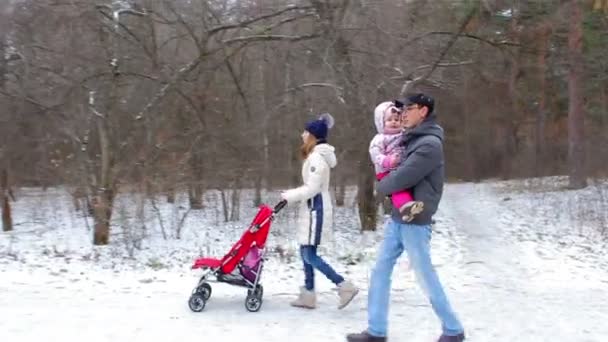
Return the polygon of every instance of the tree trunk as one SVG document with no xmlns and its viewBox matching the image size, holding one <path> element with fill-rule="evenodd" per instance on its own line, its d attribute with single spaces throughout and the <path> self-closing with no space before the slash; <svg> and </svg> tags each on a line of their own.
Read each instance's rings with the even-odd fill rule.
<svg viewBox="0 0 608 342">
<path fill-rule="evenodd" d="M 73 195 L 72 197 L 72 201 L 76 212 L 81 211 L 80 199 Z"/>
<path fill-rule="evenodd" d="M 112 213 L 114 192 L 110 189 L 98 189 L 98 193 L 94 200 L 93 206 L 94 218 L 94 245 L 106 245 L 109 243 L 110 225 Z"/>
<path fill-rule="evenodd" d="M 508 87 L 511 108 L 511 112 L 504 121 L 503 130 L 503 136 L 504 148 L 502 156 L 502 166 L 501 170 L 503 179 L 509 179 L 513 177 L 513 170 L 517 155 L 516 144 L 516 137 L 517 131 L 516 122 L 521 115 L 521 109 L 519 103 L 519 93 L 517 88 L 520 72 L 520 56 L 518 52 L 510 55 L 510 73 Z M 514 15 L 511 20 L 510 28 L 511 40 L 515 43 L 519 43 L 520 39 L 520 35 L 518 25 L 518 18 Z M 513 13 L 517 13 L 516 8 L 512 8 Z"/>
<path fill-rule="evenodd" d="M 8 193 L 9 192 L 8 181 L 8 174 L 6 169 L 2 169 L 0 175 L 0 197 L 2 216 L 2 223 L 3 231 L 11 231 L 13 228 L 11 210 Z M 4 32 L 2 32 L 0 36 L 0 90 L 4 90 L 6 81 L 7 67 L 7 60 L 5 57 L 5 53 Z M 7 141 L 3 138 L 0 144 L 4 145 Z M 0 158 L 4 159 L 4 155 L 0 153 Z M 3 152 L 3 148 L 0 148 L 0 152 Z"/>
<path fill-rule="evenodd" d="M 203 188 L 202 184 L 203 174 L 203 170 L 202 151 L 197 151 L 196 146 L 190 159 L 193 175 L 193 181 L 190 187 L 189 192 L 189 196 L 190 208 L 194 210 L 199 210 L 203 208 L 202 198 L 203 194 Z"/>
<path fill-rule="evenodd" d="M 569 33 L 568 37 L 569 63 L 568 86 L 569 97 L 568 130 L 569 148 L 568 152 L 569 168 L 569 187 L 575 189 L 583 188 L 587 186 L 587 177 L 585 165 L 585 154 L 586 152 L 584 134 L 584 121 L 585 117 L 582 86 L 583 62 L 582 40 L 583 36 L 582 19 L 582 11 L 581 6 L 578 0 L 570 0 L 570 7 Z"/>
<path fill-rule="evenodd" d="M 112 80 L 109 92 L 109 105 L 105 113 L 99 113 L 95 108 L 95 92 L 89 92 L 89 104 L 94 115 L 95 124 L 99 138 L 99 145 L 100 165 L 98 170 L 94 170 L 95 179 L 93 211 L 94 227 L 94 234 L 93 241 L 94 245 L 107 245 L 109 242 L 110 226 L 113 208 L 114 190 L 115 179 L 113 174 L 116 156 L 112 147 L 116 142 L 110 134 L 113 132 L 110 120 L 113 116 L 118 116 L 121 101 L 119 57 L 119 45 L 118 36 L 116 36 L 111 39 L 112 62 L 109 64 L 112 72 Z M 118 34 L 119 18 L 115 18 L 114 27 L 114 34 Z"/>
<path fill-rule="evenodd" d="M 81 201 L 85 201 L 87 196 L 84 186 L 79 185 L 74 188 L 74 189 L 71 195 L 72 197 L 73 204 L 76 211 L 80 211 L 83 210 Z"/>
<path fill-rule="evenodd" d="M 345 205 L 346 185 L 344 179 L 339 179 L 334 189 L 334 195 L 336 202 L 336 206 L 337 206 L 341 207 Z"/>
<path fill-rule="evenodd" d="M 538 50 L 539 52 L 537 61 L 538 63 L 539 98 L 537 111 L 535 139 L 535 176 L 542 176 L 545 172 L 543 169 L 545 161 L 545 132 L 547 112 L 546 99 L 546 95 L 547 81 L 546 77 L 547 67 L 546 58 L 548 51 L 548 46 L 551 29 L 549 22 L 544 22 L 539 25 L 541 25 L 538 39 L 539 45 Z"/>
<path fill-rule="evenodd" d="M 97 117 L 96 120 L 100 143 L 101 167 L 97 184 L 95 191 L 96 196 L 93 210 L 95 226 L 94 229 L 94 245 L 106 245 L 109 243 L 110 225 L 113 206 L 113 182 L 111 172 L 113 161 L 112 162 L 110 143 L 106 117 Z"/>
<path fill-rule="evenodd" d="M 202 197 L 203 195 L 203 189 L 202 185 L 198 182 L 194 182 L 191 186 L 188 193 L 189 193 L 189 200 L 190 208 L 194 210 L 198 210 L 203 209 Z"/>
<path fill-rule="evenodd" d="M 0 90 L 4 90 L 7 78 L 7 58 L 5 58 L 6 53 L 5 51 L 5 47 L 6 45 L 4 41 L 5 40 L 4 33 L 3 31 L 1 36 L 0 34 L 0 57 L 1 55 L 0 62 Z"/>
<path fill-rule="evenodd" d="M 464 148 L 464 171 L 465 179 L 471 181 L 478 181 L 478 176 L 476 170 L 476 166 L 477 164 L 473 154 L 473 148 L 475 145 L 474 141 L 475 137 L 472 133 L 472 127 L 470 115 L 471 110 L 467 95 L 470 94 L 470 87 L 469 76 L 464 67 L 461 67 L 461 71 L 463 75 L 463 81 L 464 83 L 462 89 L 463 90 L 462 97 L 465 101 L 462 101 L 463 114 L 462 129 L 461 131 Z"/>
<path fill-rule="evenodd" d="M 10 203 L 8 196 L 4 195 L 2 201 L 3 202 L 2 207 L 2 215 L 3 231 L 12 231 L 13 229 L 12 217 Z"/>
<path fill-rule="evenodd" d="M 3 231 L 13 231 L 13 226 L 11 210 L 9 194 L 8 174 L 6 169 L 2 169 L 0 176 L 0 192 L 2 203 L 2 223 Z"/>
<path fill-rule="evenodd" d="M 227 222 L 229 221 L 229 208 L 228 200 L 226 196 L 226 192 L 224 189 L 220 189 L 222 204 L 222 210 L 224 218 L 224 221 Z"/>
<path fill-rule="evenodd" d="M 287 187 L 290 187 L 295 184 L 299 183 L 301 175 L 299 169 L 301 165 L 298 157 L 297 150 L 291 142 L 283 144 L 285 151 L 285 155 L 287 158 L 287 177 L 281 177 L 279 184 L 287 181 Z M 295 99 L 291 92 L 287 90 L 293 86 L 292 75 L 292 55 L 291 50 L 288 49 L 285 56 L 285 65 L 284 82 L 283 84 L 284 88 L 283 103 L 294 103 Z M 294 125 L 295 116 L 290 116 L 289 121 L 285 120 L 278 120 L 279 122 L 281 132 L 285 132 L 286 132 L 291 125 Z M 287 135 L 283 133 L 282 138 L 287 140 Z M 272 176 L 270 179 L 274 179 Z"/>
<path fill-rule="evenodd" d="M 297 149 L 292 149 L 290 152 L 290 159 L 289 167 L 291 179 L 289 186 L 290 187 L 295 184 L 297 184 L 301 183 L 301 171 L 302 163 L 298 156 L 297 151 Z M 287 146 L 291 146 L 292 145 L 286 144 Z"/>
<path fill-rule="evenodd" d="M 176 195 L 175 192 L 175 188 L 172 186 L 170 186 L 167 190 L 166 194 L 167 202 L 167 203 L 174 204 Z"/>
<path fill-rule="evenodd" d="M 166 173 L 169 175 L 166 188 L 167 203 L 171 203 L 171 204 L 175 203 L 176 195 L 176 186 L 177 178 L 176 174 L 178 173 L 177 169 L 171 169 Z M 179 164 L 178 158 L 176 152 L 170 152 L 170 164 L 174 167 Z"/>
<path fill-rule="evenodd" d="M 393 207 L 391 199 L 389 197 L 385 197 L 380 199 L 380 205 L 385 215 L 390 214 L 392 213 L 392 209 Z"/>
<path fill-rule="evenodd" d="M 366 231 L 372 231 L 376 229 L 377 217 L 377 203 L 374 194 L 374 174 L 369 170 L 372 170 L 372 166 L 367 162 L 359 162 L 359 174 L 357 198 L 358 200 L 359 216 L 361 224 L 361 230 Z M 361 160 L 370 160 L 367 151 L 362 157 L 366 158 Z"/>
<path fill-rule="evenodd" d="M 335 70 L 334 75 L 336 81 L 343 90 L 344 102 L 347 106 L 346 110 L 350 113 L 354 113 L 353 121 L 369 122 L 369 115 L 360 108 L 366 108 L 366 104 L 362 101 L 360 85 L 365 79 L 360 70 L 354 66 L 353 58 L 351 54 L 351 43 L 343 31 L 337 28 L 346 26 L 346 13 L 348 5 L 356 6 L 356 4 L 344 2 L 334 8 L 327 4 L 319 1 L 311 1 L 321 19 L 320 23 L 329 53 L 329 61 Z M 357 139 L 351 142 L 356 146 L 356 153 L 360 156 L 358 170 L 359 175 L 357 196 L 360 221 L 362 230 L 375 230 L 377 217 L 377 203 L 374 194 L 374 175 L 372 166 L 369 160 L 369 153 L 366 147 L 374 133 L 371 124 L 362 131 L 358 130 Z M 349 127 L 347 122 L 345 128 Z"/>
<path fill-rule="evenodd" d="M 241 184 L 239 180 L 236 180 L 233 186 L 231 200 L 230 221 L 238 221 L 240 218 L 240 188 Z"/>
<path fill-rule="evenodd" d="M 604 82 L 604 85 L 601 92 L 601 104 L 602 112 L 606 114 L 606 115 L 602 115 L 600 118 L 600 126 L 603 130 L 607 122 L 608 121 L 606 116 L 607 114 L 608 116 L 608 82 Z"/>
<path fill-rule="evenodd" d="M 259 207 L 262 203 L 262 192 L 263 180 L 263 176 L 260 172 L 259 174 L 255 176 L 255 192 L 253 202 L 253 206 L 255 207 Z"/>
<path fill-rule="evenodd" d="M 261 106 L 264 117 L 264 125 L 262 129 L 262 136 L 263 152 L 262 164 L 258 171 L 259 173 L 256 180 L 256 191 L 255 195 L 254 206 L 257 207 L 262 204 L 261 192 L 263 188 L 270 189 L 269 178 L 272 178 L 271 173 L 275 169 L 271 168 L 270 151 L 270 142 L 269 133 L 272 132 L 268 129 L 271 118 L 272 111 L 267 109 L 268 107 L 275 95 L 271 91 L 273 86 L 266 76 L 271 74 L 270 65 L 266 64 L 265 66 L 260 65 L 258 68 L 260 80 L 260 84 L 264 87 L 263 96 L 261 96 Z M 268 48 L 263 48 L 263 57 L 265 61 L 268 53 Z M 277 132 L 280 131 L 278 126 L 273 124 L 272 126 Z M 274 52 L 270 49 L 270 55 Z"/>
</svg>

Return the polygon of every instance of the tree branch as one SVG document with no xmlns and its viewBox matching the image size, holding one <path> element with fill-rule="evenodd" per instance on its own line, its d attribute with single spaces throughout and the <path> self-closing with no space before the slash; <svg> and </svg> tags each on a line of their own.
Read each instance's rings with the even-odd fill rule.
<svg viewBox="0 0 608 342">
<path fill-rule="evenodd" d="M 146 12 L 142 12 L 129 8 L 122 8 L 119 10 L 120 14 L 124 13 L 133 15 L 138 16 L 146 16 L 147 14 Z M 103 13 L 103 10 L 108 10 L 111 12 L 115 11 L 108 5 L 100 4 L 102 5 L 97 5 L 95 6 L 99 11 Z"/>
<path fill-rule="evenodd" d="M 188 34 L 194 42 L 199 52 L 199 54 L 203 54 L 204 49 L 197 37 L 195 31 L 174 8 L 170 3 L 171 2 L 166 2 L 166 6 L 168 6 L 170 11 L 177 17 L 177 21 L 184 27 Z"/>
<path fill-rule="evenodd" d="M 141 39 L 131 30 L 123 23 L 120 21 L 118 21 L 118 26 L 123 30 L 139 44 L 144 51 L 147 56 L 153 59 L 153 54 L 148 48 L 143 40 Z M 112 15 L 104 12 L 101 8 L 106 8 L 110 6 L 104 5 L 98 5 L 97 7 L 100 13 L 109 20 L 113 22 L 114 20 Z M 147 13 L 133 11 L 131 10 L 125 10 L 121 11 L 126 13 L 138 16 L 147 16 Z"/>
<path fill-rule="evenodd" d="M 397 69 L 395 69 L 403 75 L 400 76 L 395 76 L 390 78 L 390 79 L 395 80 L 412 80 L 414 76 L 414 74 L 418 71 L 430 68 L 431 68 L 435 65 L 423 65 L 416 67 L 413 71 L 406 75 L 405 75 L 400 71 L 402 70 Z M 469 60 L 469 61 L 446 63 L 439 63 L 434 67 L 453 67 L 473 64 L 474 62 Z M 424 77 L 420 77 L 418 78 L 422 78 Z"/>
<path fill-rule="evenodd" d="M 448 44 L 445 48 L 441 53 L 430 69 L 422 78 L 426 79 L 431 76 L 445 56 L 446 56 L 449 51 L 456 42 L 461 34 L 463 33 L 465 28 L 473 18 L 477 11 L 477 7 L 473 7 L 465 18 L 461 24 L 457 33 L 453 35 L 452 39 L 448 43 Z"/>
<path fill-rule="evenodd" d="M 522 45 L 517 43 L 505 40 L 499 41 L 494 41 L 470 34 L 460 34 L 459 37 L 472 39 L 477 40 L 497 48 L 501 48 L 503 46 L 509 46 L 518 47 Z M 435 32 L 430 32 L 423 35 L 410 40 L 411 43 L 415 41 L 431 35 L 448 35 L 453 36 L 454 34 L 453 32 L 441 31 L 433 31 Z"/>
<path fill-rule="evenodd" d="M 341 103 L 346 103 L 343 96 L 343 88 L 330 83 L 306 83 L 295 87 L 286 89 L 285 93 L 290 92 L 292 92 L 305 89 L 305 88 L 318 87 L 324 87 L 331 88 L 336 92 L 336 96 Z"/>
<path fill-rule="evenodd" d="M 416 78 L 409 78 L 403 85 L 401 89 L 401 95 L 405 95 L 409 90 L 411 86 L 417 83 L 428 79 L 440 65 L 443 59 L 456 42 L 466 27 L 473 18 L 477 11 L 477 7 L 473 7 L 469 12 L 463 21 L 462 21 L 458 30 L 456 33 L 452 34 L 452 37 L 445 48 L 442 51 L 439 56 L 435 61 L 430 67 L 428 72 L 421 76 Z M 413 75 L 414 72 L 421 69 L 420 66 L 407 76 Z M 428 67 L 426 66 L 422 66 L 423 69 Z"/>
<path fill-rule="evenodd" d="M 7 97 L 25 101 L 38 107 L 45 110 L 53 110 L 53 108 L 57 106 L 55 106 L 51 107 L 43 104 L 35 100 L 25 96 L 19 96 L 5 92 L 1 90 L 0 91 L 0 95 L 6 96 Z"/>
<path fill-rule="evenodd" d="M 296 36 L 278 35 L 256 35 L 237 37 L 230 39 L 224 40 L 223 43 L 228 44 L 239 42 L 269 41 L 290 41 L 294 42 L 304 40 L 313 39 L 321 36 L 318 34 L 311 34 L 309 35 Z"/>
<path fill-rule="evenodd" d="M 304 14 L 292 17 L 286 18 L 281 20 L 276 23 L 264 28 L 265 32 L 283 25 L 303 18 L 315 16 L 314 15 L 313 13 L 304 13 Z"/>
<path fill-rule="evenodd" d="M 230 61 L 229 58 L 226 58 L 225 61 L 226 66 L 235 85 L 237 89 L 237 91 L 243 102 L 247 116 L 248 119 L 252 118 L 251 117 L 251 111 L 246 97 L 245 92 L 241 85 L 235 70 Z"/>
<path fill-rule="evenodd" d="M 211 29 L 207 32 L 210 36 L 222 31 L 237 28 L 242 28 L 259 21 L 275 17 L 291 11 L 302 10 L 312 8 L 309 6 L 301 6 L 291 5 L 276 12 L 275 12 L 238 23 L 234 24 L 230 24 L 222 25 Z"/>
</svg>

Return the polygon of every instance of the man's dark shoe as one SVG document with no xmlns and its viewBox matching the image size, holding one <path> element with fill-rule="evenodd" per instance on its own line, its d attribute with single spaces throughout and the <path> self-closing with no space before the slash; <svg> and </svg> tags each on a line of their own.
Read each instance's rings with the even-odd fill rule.
<svg viewBox="0 0 608 342">
<path fill-rule="evenodd" d="M 465 336 L 464 333 L 462 333 L 455 336 L 450 336 L 443 334 L 440 337 L 437 342 L 461 342 L 465 340 Z"/>
<path fill-rule="evenodd" d="M 350 342 L 386 342 L 387 338 L 386 337 L 382 337 L 370 335 L 367 331 L 363 331 L 365 332 L 349 334 L 347 336 L 347 341 Z"/>
</svg>

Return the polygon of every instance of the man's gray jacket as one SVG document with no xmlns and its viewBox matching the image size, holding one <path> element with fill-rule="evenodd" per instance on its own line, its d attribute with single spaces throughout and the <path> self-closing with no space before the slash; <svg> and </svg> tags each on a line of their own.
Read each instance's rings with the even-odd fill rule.
<svg viewBox="0 0 608 342">
<path fill-rule="evenodd" d="M 404 190 L 409 189 L 416 201 L 422 201 L 425 209 L 412 220 L 410 224 L 426 225 L 431 224 L 433 216 L 437 210 L 443 192 L 444 174 L 444 162 L 443 143 L 444 135 L 442 127 L 436 123 L 435 116 L 431 115 L 417 126 L 404 133 L 403 140 L 405 147 L 399 166 L 377 184 L 377 190 L 380 194 L 387 195 Z M 392 214 L 393 220 L 401 223 L 405 223 L 398 209 L 393 207 Z"/>
</svg>

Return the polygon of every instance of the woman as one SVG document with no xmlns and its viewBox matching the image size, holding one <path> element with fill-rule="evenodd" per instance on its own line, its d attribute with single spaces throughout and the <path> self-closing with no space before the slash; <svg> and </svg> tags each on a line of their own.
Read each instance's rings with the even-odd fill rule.
<svg viewBox="0 0 608 342">
<path fill-rule="evenodd" d="M 299 297 L 291 303 L 292 306 L 312 309 L 316 308 L 316 296 L 314 286 L 314 269 L 320 271 L 331 281 L 338 286 L 339 303 L 337 308 L 342 309 L 352 301 L 358 290 L 351 282 L 346 280 L 340 275 L 317 254 L 317 248 L 323 242 L 331 238 L 330 233 L 332 226 L 332 203 L 329 192 L 330 174 L 331 169 L 337 164 L 333 146 L 326 142 L 328 131 L 333 125 L 333 118 L 328 114 L 323 114 L 319 119 L 308 122 L 301 136 L 303 143 L 300 148 L 300 155 L 303 160 L 302 173 L 303 185 L 297 188 L 288 190 L 282 193 L 281 197 L 289 203 L 299 203 L 299 212 L 297 226 L 297 239 L 300 244 L 300 253 L 304 266 L 305 286 L 300 289 Z"/>
</svg>

